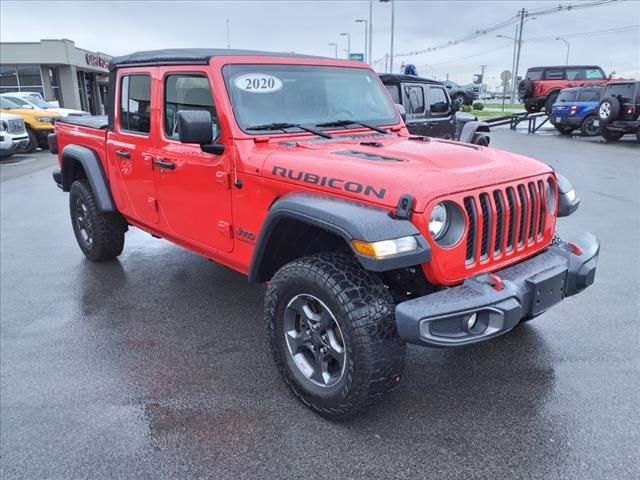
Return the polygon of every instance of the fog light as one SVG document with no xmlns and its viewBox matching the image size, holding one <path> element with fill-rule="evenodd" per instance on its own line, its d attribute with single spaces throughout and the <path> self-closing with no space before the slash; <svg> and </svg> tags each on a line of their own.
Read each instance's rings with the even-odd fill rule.
<svg viewBox="0 0 640 480">
<path fill-rule="evenodd" d="M 477 315 L 478 314 L 474 313 L 467 319 L 466 325 L 467 329 L 467 331 L 471 332 L 472 329 L 476 326 L 477 322 Z"/>
</svg>

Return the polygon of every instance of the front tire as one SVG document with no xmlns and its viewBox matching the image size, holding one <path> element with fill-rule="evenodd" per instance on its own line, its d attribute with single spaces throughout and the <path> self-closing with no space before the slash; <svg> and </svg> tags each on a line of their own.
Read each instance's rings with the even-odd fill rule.
<svg viewBox="0 0 640 480">
<path fill-rule="evenodd" d="M 377 276 L 363 269 L 355 259 L 345 254 L 327 253 L 297 259 L 285 265 L 273 277 L 265 297 L 265 313 L 274 360 L 285 381 L 295 396 L 310 409 L 324 417 L 336 420 L 343 420 L 354 416 L 364 408 L 378 401 L 385 393 L 398 385 L 404 368 L 406 348 L 397 336 L 394 313 L 395 306 L 391 295 Z"/>
<path fill-rule="evenodd" d="M 124 236 L 127 226 L 125 219 L 117 212 L 101 212 L 98 208 L 95 196 L 87 179 L 80 179 L 72 183 L 69 196 L 71 221 L 77 242 L 84 255 L 90 260 L 96 262 L 111 260 L 120 255 L 124 246 Z"/>
<path fill-rule="evenodd" d="M 27 153 L 33 153 L 37 150 L 38 146 L 38 139 L 36 134 L 32 129 L 28 128 L 27 127 L 27 131 L 29 139 L 29 143 L 27 147 L 25 148 L 24 152 Z"/>
<path fill-rule="evenodd" d="M 466 99 L 464 94 L 456 94 L 455 96 L 454 94 L 453 100 L 459 104 L 461 106 L 464 104 Z"/>
</svg>

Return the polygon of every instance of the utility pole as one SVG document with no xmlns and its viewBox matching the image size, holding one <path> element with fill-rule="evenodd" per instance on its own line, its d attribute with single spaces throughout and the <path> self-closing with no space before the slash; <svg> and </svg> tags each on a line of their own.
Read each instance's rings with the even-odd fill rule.
<svg viewBox="0 0 640 480">
<path fill-rule="evenodd" d="M 395 0 L 391 0 L 391 31 L 390 54 L 390 73 L 393 73 L 393 65 L 394 45 L 394 18 L 395 4 Z"/>
<path fill-rule="evenodd" d="M 351 54 L 351 46 L 350 37 L 350 33 L 340 33 L 340 36 L 346 36 L 348 44 L 347 45 L 347 59 L 349 59 Z"/>
<path fill-rule="evenodd" d="M 514 38 L 514 44 L 512 61 L 511 74 L 511 88 L 510 103 L 513 104 L 515 103 L 516 83 L 516 77 L 514 76 L 515 68 L 516 56 L 517 46 L 518 30 L 518 26 L 516 23 Z"/>
<path fill-rule="evenodd" d="M 389 53 L 385 54 L 385 73 L 389 73 L 388 69 Z"/>
<path fill-rule="evenodd" d="M 523 8 L 520 13 L 520 23 L 518 37 L 518 46 L 516 59 L 515 70 L 513 75 L 514 81 L 514 86 L 512 96 L 515 96 L 515 92 L 516 90 L 515 85 L 517 84 L 519 64 L 520 56 L 521 52 L 522 38 L 524 21 L 525 13 L 525 9 Z"/>
<path fill-rule="evenodd" d="M 369 11 L 368 34 L 368 58 L 367 63 L 371 64 L 373 61 L 372 45 L 373 27 L 372 19 L 373 9 L 373 0 L 369 0 Z"/>
<path fill-rule="evenodd" d="M 229 18 L 227 18 L 226 20 L 226 24 L 227 42 L 227 49 L 231 48 L 230 47 L 230 42 L 229 25 Z"/>
<path fill-rule="evenodd" d="M 481 65 L 481 76 L 480 89 L 480 93 L 481 97 L 483 97 L 485 92 L 484 91 L 484 74 L 487 67 L 486 63 L 485 65 Z"/>
</svg>

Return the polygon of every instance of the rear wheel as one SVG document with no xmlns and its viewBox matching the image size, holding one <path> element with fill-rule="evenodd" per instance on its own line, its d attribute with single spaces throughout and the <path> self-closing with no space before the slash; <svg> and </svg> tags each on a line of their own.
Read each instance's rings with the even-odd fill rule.
<svg viewBox="0 0 640 480">
<path fill-rule="evenodd" d="M 615 130 L 610 130 L 606 128 L 602 128 L 601 130 L 601 134 L 603 138 L 608 141 L 617 141 L 624 136 L 624 132 Z"/>
<path fill-rule="evenodd" d="M 541 108 L 537 105 L 535 104 L 525 104 L 525 110 L 529 113 L 535 113 L 539 111 L 540 109 Z"/>
<path fill-rule="evenodd" d="M 585 118 L 582 123 L 580 129 L 583 136 L 589 136 L 587 137 L 597 136 L 600 132 L 600 126 L 595 124 L 598 120 L 597 115 L 590 115 Z"/>
<path fill-rule="evenodd" d="M 268 288 L 265 300 L 265 313 L 274 360 L 285 381 L 298 399 L 316 413 L 331 419 L 347 419 L 380 399 L 384 393 L 398 385 L 404 368 L 405 347 L 397 336 L 394 314 L 395 305 L 389 292 L 378 277 L 362 268 L 355 259 L 345 254 L 327 253 L 297 259 L 282 267 L 274 276 Z"/>
<path fill-rule="evenodd" d="M 127 226 L 125 219 L 117 212 L 99 212 L 95 196 L 87 179 L 81 179 L 73 182 L 70 189 L 70 215 L 75 236 L 80 249 L 89 260 L 97 262 L 111 260 L 117 257 L 122 252 L 124 244 L 124 236 Z"/>
<path fill-rule="evenodd" d="M 465 95 L 460 93 L 461 94 L 458 94 L 454 95 L 453 100 L 457 102 L 459 105 L 463 105 L 465 102 Z"/>
</svg>

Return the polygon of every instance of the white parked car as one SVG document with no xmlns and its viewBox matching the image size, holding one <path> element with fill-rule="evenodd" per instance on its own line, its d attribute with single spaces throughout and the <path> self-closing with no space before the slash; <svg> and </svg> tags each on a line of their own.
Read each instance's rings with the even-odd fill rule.
<svg viewBox="0 0 640 480">
<path fill-rule="evenodd" d="M 22 108 L 33 108 L 46 110 L 52 113 L 56 113 L 63 116 L 69 116 L 90 115 L 89 112 L 79 110 L 62 108 L 53 106 L 51 103 L 44 101 L 40 94 L 32 92 L 12 92 L 0 94 L 0 96 L 4 97 L 17 104 Z"/>
<path fill-rule="evenodd" d="M 26 149 L 29 144 L 29 137 L 27 133 L 24 121 L 20 116 L 8 113 L 0 112 L 0 157 L 4 158 L 20 152 Z"/>
</svg>

